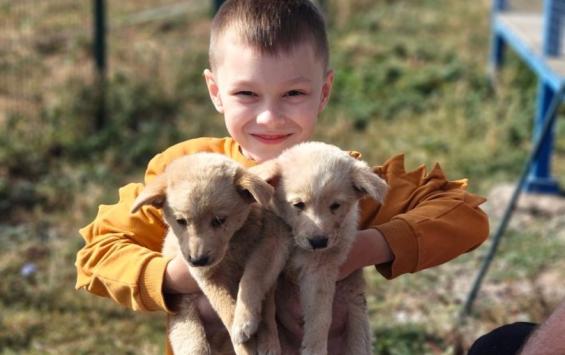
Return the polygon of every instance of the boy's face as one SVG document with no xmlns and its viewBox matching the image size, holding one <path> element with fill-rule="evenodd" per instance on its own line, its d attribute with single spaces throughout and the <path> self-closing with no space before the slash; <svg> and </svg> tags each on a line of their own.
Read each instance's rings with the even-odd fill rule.
<svg viewBox="0 0 565 355">
<path fill-rule="evenodd" d="M 223 114 L 228 132 L 240 145 L 245 156 L 258 162 L 276 157 L 285 149 L 308 139 L 312 136 L 319 113 L 326 107 L 333 82 L 333 71 L 326 72 L 321 60 L 317 58 L 311 45 L 307 43 L 298 46 L 290 52 L 284 52 L 277 55 L 263 54 L 251 46 L 241 43 L 234 34 L 227 33 L 219 40 L 214 73 L 207 69 L 204 73 L 209 92 L 216 109 Z"/>
</svg>

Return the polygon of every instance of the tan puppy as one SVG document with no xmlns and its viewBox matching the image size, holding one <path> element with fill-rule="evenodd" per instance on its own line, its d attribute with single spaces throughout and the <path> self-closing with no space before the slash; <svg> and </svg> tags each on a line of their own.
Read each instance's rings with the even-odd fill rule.
<svg viewBox="0 0 565 355">
<path fill-rule="evenodd" d="M 345 261 L 357 231 L 358 201 L 367 195 L 381 202 L 387 189 L 386 183 L 371 170 L 366 163 L 355 159 L 335 146 L 314 142 L 295 146 L 283 152 L 278 158 L 251 169 L 275 187 L 275 196 L 271 202 L 271 208 L 291 227 L 296 246 L 292 252 L 282 280 L 277 285 L 277 316 L 284 327 L 287 322 L 294 287 L 299 292 L 304 318 L 304 325 L 301 354 L 323 355 L 328 353 L 328 334 L 332 320 L 332 305 L 335 293 L 344 308 L 346 340 L 345 354 L 371 354 L 371 335 L 364 294 L 364 282 L 361 269 L 336 284 L 340 265 Z M 283 340 L 283 352 L 289 355 L 296 344 L 286 347 Z"/>
<path fill-rule="evenodd" d="M 255 202 L 266 205 L 272 197 L 273 188 L 258 177 L 248 172 L 233 161 L 222 155 L 210 153 L 198 153 L 177 159 L 168 166 L 163 174 L 147 185 L 133 204 L 132 214 L 145 204 L 151 204 L 162 208 L 165 221 L 169 227 L 163 248 L 163 254 L 172 257 L 181 252 L 187 262 L 191 274 L 231 335 L 236 354 L 279 354 L 280 349 L 274 316 L 274 295 L 273 286 L 287 259 L 292 241 L 288 227 L 273 213 L 258 206 Z M 170 317 L 169 338 L 175 354 L 220 354 L 222 343 L 226 343 L 227 331 L 223 338 L 218 334 L 207 334 L 200 317 L 194 295 L 182 297 L 175 306 L 179 311 Z M 268 293 L 270 298 L 263 310 L 264 323 L 259 327 L 262 317 L 262 303 Z M 257 339 L 253 336 L 259 328 Z"/>
</svg>

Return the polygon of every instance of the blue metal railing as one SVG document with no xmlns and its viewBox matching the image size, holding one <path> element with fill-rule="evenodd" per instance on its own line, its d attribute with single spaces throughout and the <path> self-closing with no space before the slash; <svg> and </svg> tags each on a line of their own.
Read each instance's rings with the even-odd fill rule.
<svg viewBox="0 0 565 355">
<path fill-rule="evenodd" d="M 543 46 L 541 56 L 530 48 L 523 41 L 521 37 L 497 21 L 497 14 L 508 10 L 509 4 L 504 0 L 494 0 L 493 5 L 493 30 L 490 62 L 491 68 L 495 71 L 499 68 L 503 60 L 502 52 L 506 43 L 510 44 L 518 53 L 537 72 L 539 80 L 538 98 L 533 136 L 533 149 L 524 165 L 522 173 L 505 210 L 501 221 L 491 239 L 491 243 L 456 322 L 456 326 L 460 325 L 471 310 L 487 272 L 494 258 L 502 237 L 506 230 L 513 213 L 519 197 L 522 192 L 528 192 L 559 193 L 559 186 L 550 173 L 550 164 L 553 146 L 555 124 L 558 109 L 564 98 L 565 78 L 554 72 L 544 63 L 547 59 L 561 56 L 561 42 L 565 12 L 565 0 L 544 0 L 542 33 L 538 34 L 543 36 Z"/>
<path fill-rule="evenodd" d="M 562 86 L 565 80 L 560 73 L 555 72 L 549 62 L 558 58 L 562 55 L 562 44 L 565 9 L 565 0 L 545 0 L 541 16 L 543 21 L 538 33 L 530 34 L 535 37 L 541 36 L 542 44 L 541 53 L 531 46 L 521 33 L 516 33 L 499 19 L 499 15 L 511 9 L 511 4 L 505 0 L 495 0 L 493 3 L 492 40 L 490 62 L 490 68 L 493 74 L 499 69 L 503 62 L 503 53 L 506 43 L 510 45 L 517 53 L 534 71 L 539 79 L 539 84 L 536 113 L 534 120 L 534 136 L 539 132 L 544 123 L 544 118 L 551 102 L 558 88 Z M 551 176 L 551 161 L 554 139 L 553 126 L 542 144 L 540 155 L 533 163 L 529 172 L 524 188 L 526 192 L 533 192 L 555 194 L 561 193 L 556 179 Z"/>
</svg>

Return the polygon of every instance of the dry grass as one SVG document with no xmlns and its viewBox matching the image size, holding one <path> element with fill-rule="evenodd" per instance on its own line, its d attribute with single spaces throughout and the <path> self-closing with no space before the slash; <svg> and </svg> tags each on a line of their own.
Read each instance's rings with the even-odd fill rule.
<svg viewBox="0 0 565 355">
<path fill-rule="evenodd" d="M 140 178 L 149 157 L 179 140 L 192 137 L 225 135 L 221 120 L 208 101 L 201 74 L 206 64 L 207 34 L 209 26 L 209 2 L 186 1 L 186 12 L 164 19 L 147 10 L 182 2 L 149 0 L 113 2 L 110 6 L 109 65 L 109 109 L 111 126 L 100 132 L 93 131 L 92 64 L 90 57 L 90 3 L 63 0 L 7 2 L 0 0 L 0 175 L 0 347 L 1 354 L 161 353 L 165 320 L 162 314 L 139 314 L 123 309 L 107 300 L 74 290 L 74 257 L 82 242 L 76 231 L 94 218 L 98 204 L 116 201 L 118 186 Z M 472 191 L 487 194 L 493 186 L 516 179 L 529 148 L 536 78 L 512 54 L 495 92 L 484 75 L 488 53 L 489 1 L 328 1 L 332 60 L 337 75 L 331 103 L 321 119 L 316 138 L 363 152 L 365 159 L 378 164 L 397 152 L 406 152 L 408 169 L 440 161 L 451 178 L 470 177 Z M 565 294 L 557 286 L 563 279 L 564 223 L 559 216 L 539 214 L 529 219 L 517 219 L 504 240 L 469 323 L 453 332 L 453 322 L 473 279 L 487 245 L 442 266 L 386 281 L 373 270 L 366 270 L 370 283 L 370 304 L 378 354 L 449 354 L 465 348 L 479 335 L 500 324 L 520 320 L 541 321 Z M 565 142 L 561 125 L 557 127 L 555 174 L 565 183 Z M 20 273 L 31 265 L 36 269 L 27 277 Z M 491 223 L 494 228 L 497 216 L 493 211 Z"/>
</svg>

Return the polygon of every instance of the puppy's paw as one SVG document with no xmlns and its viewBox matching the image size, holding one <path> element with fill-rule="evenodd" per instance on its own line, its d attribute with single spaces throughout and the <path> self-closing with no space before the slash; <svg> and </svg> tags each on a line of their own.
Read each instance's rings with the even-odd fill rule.
<svg viewBox="0 0 565 355">
<path fill-rule="evenodd" d="M 257 345 L 257 353 L 260 355 L 281 355 L 282 353 L 281 347 L 279 341 L 277 337 L 259 337 Z"/>
<path fill-rule="evenodd" d="M 248 341 L 257 331 L 260 321 L 259 316 L 254 314 L 250 312 L 244 307 L 236 307 L 234 318 L 232 325 L 231 337 L 234 344 L 242 344 Z"/>
<path fill-rule="evenodd" d="M 175 354 L 187 354 L 208 355 L 212 355 L 212 352 L 210 348 L 207 344 L 187 344 L 187 346 L 172 346 Z"/>
<path fill-rule="evenodd" d="M 251 321 L 247 321 L 240 323 L 234 323 L 232 327 L 232 335 L 231 333 L 232 342 L 236 344 L 242 344 L 248 341 L 256 332 L 258 327 L 258 322 Z"/>
<path fill-rule="evenodd" d="M 302 347 L 300 353 L 300 355 L 327 355 L 327 349 L 325 349 L 322 347 L 317 348 L 309 347 Z"/>
<path fill-rule="evenodd" d="M 212 355 L 212 352 L 210 348 L 209 347 L 205 347 L 205 348 L 198 349 L 192 352 L 187 352 L 190 354 L 210 355 Z"/>
</svg>

